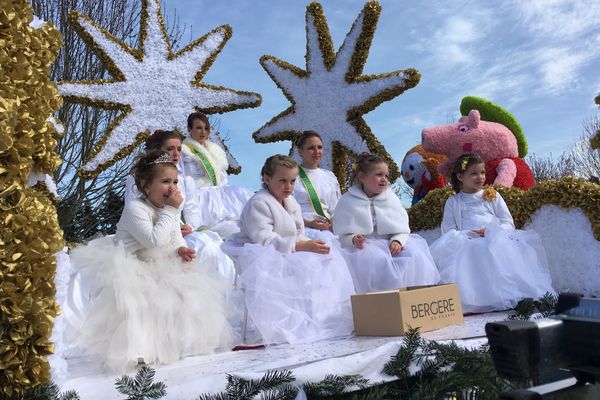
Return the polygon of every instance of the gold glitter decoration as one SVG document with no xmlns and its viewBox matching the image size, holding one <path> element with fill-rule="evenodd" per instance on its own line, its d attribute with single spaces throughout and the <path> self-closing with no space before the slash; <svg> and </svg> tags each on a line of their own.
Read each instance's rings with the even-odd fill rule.
<svg viewBox="0 0 600 400">
<path fill-rule="evenodd" d="M 494 201 L 495 201 L 497 197 L 497 192 L 491 187 L 489 187 L 483 190 L 482 196 L 484 200 L 489 202 Z"/>
<path fill-rule="evenodd" d="M 191 111 L 200 111 L 207 114 L 222 113 L 242 108 L 255 107 L 261 104 L 261 96 L 255 93 L 234 90 L 223 87 L 204 83 L 202 79 L 232 35 L 232 31 L 230 25 L 224 25 L 214 29 L 205 35 L 195 40 L 178 52 L 173 52 L 164 21 L 157 0 L 142 0 L 141 9 L 139 43 L 137 48 L 132 48 L 95 23 L 89 18 L 76 12 L 70 12 L 69 21 L 79 35 L 106 67 L 113 79 L 84 80 L 72 82 L 59 82 L 59 87 L 64 96 L 65 100 L 90 106 L 120 111 L 121 113 L 107 128 L 105 133 L 92 150 L 86 163 L 78 172 L 83 178 L 92 178 L 137 148 L 149 135 L 154 129 L 174 129 L 185 126 L 185 118 Z M 151 62 L 159 60 L 163 69 L 167 71 L 171 68 L 187 68 L 191 65 L 187 57 L 193 52 L 194 61 L 201 56 L 203 51 L 209 54 L 197 64 L 193 63 L 192 72 L 196 71 L 190 84 L 193 89 L 193 99 L 187 101 L 192 89 L 188 88 L 188 93 L 173 93 L 178 98 L 185 98 L 185 106 L 176 113 L 184 113 L 180 117 L 168 112 L 168 116 L 154 114 L 144 117 L 140 111 L 142 107 L 118 102 L 128 100 L 112 94 L 112 88 L 134 87 L 133 75 L 129 78 L 126 70 L 119 67 L 119 61 L 113 58 L 118 55 L 123 58 L 123 64 L 129 69 L 127 57 L 139 64 L 135 68 L 143 75 L 153 73 Z M 170 97 L 170 92 L 164 90 L 164 82 L 157 81 L 153 87 L 149 87 L 145 93 L 160 93 L 160 104 L 180 104 Z M 155 50 L 150 41 L 159 39 L 148 34 L 149 22 L 158 24 L 161 42 L 155 45 L 162 48 Z M 213 93 L 223 97 L 220 103 L 209 98 Z M 206 104 L 200 109 L 197 105 L 201 96 Z M 157 56 L 162 50 L 163 45 L 166 50 L 165 57 Z M 241 168 L 233 168 L 229 171 L 233 173 L 239 172 Z M 93 35 L 102 36 L 102 44 Z M 151 16 L 149 4 L 153 10 Z M 154 123 L 162 126 L 150 126 Z M 174 64 L 180 61 L 185 64 Z"/>
<path fill-rule="evenodd" d="M 527 191 L 523 191 L 517 188 L 508 188 L 501 185 L 495 185 L 485 189 L 497 191 L 504 199 L 513 217 L 515 226 L 520 229 L 529 221 L 534 213 L 545 205 L 554 205 L 563 208 L 580 208 L 590 221 L 595 238 L 600 241 L 600 185 L 581 179 L 568 177 L 557 180 L 542 181 Z M 445 201 L 455 193 L 450 187 L 430 191 L 420 202 L 408 209 L 411 231 L 418 231 L 434 229 L 441 225 Z"/>
<path fill-rule="evenodd" d="M 417 85 L 420 79 L 420 73 L 413 69 L 399 70 L 388 73 L 369 75 L 362 75 L 381 10 L 381 5 L 376 1 L 368 1 L 353 25 L 338 53 L 335 53 L 327 22 L 321 5 L 315 1 L 307 6 L 306 18 L 307 20 L 306 71 L 269 55 L 261 56 L 260 63 L 292 105 L 281 113 L 273 118 L 257 131 L 253 133 L 254 140 L 259 143 L 267 143 L 285 140 L 293 141 L 298 133 L 304 130 L 315 130 L 321 134 L 325 147 L 332 153 L 329 161 L 324 157 L 326 169 L 330 160 L 332 170 L 337 177 L 342 189 L 345 189 L 347 159 L 354 160 L 362 150 L 356 151 L 358 147 L 347 144 L 353 140 L 362 146 L 363 141 L 371 153 L 381 155 L 387 162 L 390 169 L 390 181 L 394 182 L 398 177 L 400 172 L 396 163 L 372 132 L 362 116 L 371 111 L 384 102 L 390 100 Z M 340 132 L 327 132 L 314 121 L 306 121 L 306 115 L 299 116 L 299 100 L 281 78 L 285 72 L 285 77 L 295 77 L 305 82 L 317 79 L 324 74 L 332 74 L 331 78 L 338 78 L 335 74 L 336 63 L 349 63 L 341 79 L 352 89 L 371 82 L 380 86 L 367 97 L 357 99 L 357 105 L 349 109 L 339 110 L 338 114 L 345 114 L 345 123 L 349 123 L 355 130 L 356 138 L 342 138 Z M 311 71 L 316 65 L 310 54 L 320 54 L 325 71 Z M 324 91 L 330 90 L 326 85 L 311 91 L 311 100 L 316 100 L 324 96 Z M 316 30 L 318 52 L 311 40 L 312 29 Z M 345 46 L 352 46 L 349 60 L 344 59 L 348 52 Z M 404 77 L 402 82 L 392 81 L 400 76 Z M 357 39 L 353 36 L 358 28 L 359 32 Z M 346 90 L 349 96 L 352 90 Z"/>
<path fill-rule="evenodd" d="M 61 161 L 53 151 L 58 137 L 54 124 L 48 121 L 49 116 L 61 106 L 61 99 L 54 84 L 49 79 L 50 68 L 59 50 L 62 35 L 48 22 L 36 30 L 29 25 L 33 18 L 31 7 L 26 0 L 0 0 L 0 222 L 2 226 L 0 233 L 0 371 L 0 398 L 20 397 L 27 389 L 50 380 L 50 371 L 46 356 L 53 352 L 54 346 L 49 342 L 54 320 L 59 311 L 55 296 L 54 278 L 56 270 L 56 260 L 53 254 L 62 249 L 63 241 L 53 197 L 42 183 L 26 189 L 29 173 L 51 174 Z"/>
</svg>

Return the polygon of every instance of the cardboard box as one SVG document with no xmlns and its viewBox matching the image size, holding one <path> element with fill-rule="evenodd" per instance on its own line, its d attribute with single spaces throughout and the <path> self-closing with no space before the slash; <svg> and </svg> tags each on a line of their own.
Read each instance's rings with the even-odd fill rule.
<svg viewBox="0 0 600 400">
<path fill-rule="evenodd" d="M 450 325 L 464 323 L 459 290 L 457 284 L 445 284 L 443 285 L 419 286 L 376 292 L 358 294 L 352 295 L 351 299 L 355 332 L 356 336 L 402 336 L 410 327 L 415 328 L 419 327 L 421 331 L 428 331 L 438 329 Z"/>
</svg>

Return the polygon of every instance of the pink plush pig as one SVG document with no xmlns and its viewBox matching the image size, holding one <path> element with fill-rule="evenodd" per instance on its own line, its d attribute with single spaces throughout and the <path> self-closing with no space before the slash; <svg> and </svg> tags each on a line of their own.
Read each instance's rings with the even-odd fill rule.
<svg viewBox="0 0 600 400">
<path fill-rule="evenodd" d="M 514 186 L 526 190 L 534 186 L 535 182 L 531 171 L 526 163 L 519 157 L 517 141 L 512 132 L 505 126 L 498 123 L 481 120 L 479 111 L 471 110 L 468 115 L 461 117 L 457 123 L 422 129 L 422 146 L 427 151 L 445 155 L 449 158 L 437 168 L 442 175 L 448 177 L 453 164 L 458 157 L 465 153 L 476 153 L 486 162 L 486 184 L 498 184 L 510 187 Z"/>
</svg>

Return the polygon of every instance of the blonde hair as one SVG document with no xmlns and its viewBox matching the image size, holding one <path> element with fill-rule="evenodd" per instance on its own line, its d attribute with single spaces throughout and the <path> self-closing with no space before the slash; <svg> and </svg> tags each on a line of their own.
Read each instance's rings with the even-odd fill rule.
<svg viewBox="0 0 600 400">
<path fill-rule="evenodd" d="M 352 175 L 349 182 L 351 187 L 355 183 L 358 172 L 368 173 L 373 166 L 384 162 L 387 166 L 387 161 L 382 157 L 376 154 L 362 153 L 352 165 L 353 171 Z"/>
<path fill-rule="evenodd" d="M 267 158 L 261 170 L 261 178 L 265 176 L 265 175 L 271 177 L 274 175 L 278 167 L 283 167 L 291 169 L 299 167 L 295 160 L 288 156 L 279 154 L 277 154 Z M 263 182 L 263 188 L 265 185 Z"/>
</svg>

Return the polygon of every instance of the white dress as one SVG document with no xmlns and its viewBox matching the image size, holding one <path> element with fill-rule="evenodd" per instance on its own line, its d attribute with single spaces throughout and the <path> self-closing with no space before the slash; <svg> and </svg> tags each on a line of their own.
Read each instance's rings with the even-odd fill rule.
<svg viewBox="0 0 600 400">
<path fill-rule="evenodd" d="M 117 233 L 112 237 L 105 237 L 78 247 L 71 252 L 73 269 L 97 270 L 95 283 L 96 295 L 83 312 L 83 318 L 69 333 L 69 341 L 83 352 L 97 356 L 113 370 L 122 371 L 136 364 L 141 357 L 146 363 L 155 365 L 173 362 L 188 355 L 211 353 L 216 349 L 231 345 L 231 330 L 227 321 L 225 297 L 229 285 L 213 271 L 214 267 L 197 262 L 183 263 L 177 254 L 177 248 L 185 245 L 179 226 L 179 210 L 169 206 L 158 209 L 145 200 L 137 199 L 127 203 L 117 227 Z"/>
<path fill-rule="evenodd" d="M 295 245 L 298 240 L 307 240 L 303 233 L 304 226 L 299 205 L 292 196 L 285 199 L 285 208 L 266 190 L 261 190 L 250 199 L 243 210 L 240 221 L 241 232 L 229 238 L 222 247 L 234 259 L 240 272 L 239 282 L 245 293 L 246 304 L 249 315 L 266 343 L 293 343 L 313 341 L 351 334 L 353 326 L 350 297 L 354 292 L 352 280 L 343 258 L 335 248 L 325 255 L 308 252 L 295 252 Z"/>
<path fill-rule="evenodd" d="M 456 282 L 460 288 L 462 304 L 464 312 L 483 312 L 506 309 L 515 307 L 519 300 L 527 297 L 538 298 L 549 292 L 553 293 L 546 255 L 538 234 L 532 230 L 516 230 L 510 213 L 502 197 L 497 192 L 495 200 L 489 201 L 483 200 L 483 190 L 476 193 L 460 193 L 449 198 L 445 205 L 442 226 L 442 236 L 431 245 L 431 252 L 438 266 L 443 283 Z M 486 228 L 485 237 L 480 237 L 470 231 Z"/>
<path fill-rule="evenodd" d="M 194 181 L 189 177 L 184 176 L 182 169 L 183 169 L 181 160 L 177 165 L 178 171 L 178 188 L 183 198 L 183 201 L 179 208 L 184 217 L 185 223 L 191 226 L 193 231 L 184 237 L 187 247 L 194 249 L 197 257 L 201 262 L 216 266 L 217 271 L 230 282 L 233 284 L 235 277 L 235 269 L 232 260 L 226 255 L 222 251 L 220 247 L 223 241 L 217 233 L 207 229 L 203 229 L 197 222 L 200 218 L 196 215 L 203 212 L 202 209 L 196 202 L 196 198 L 194 194 Z M 126 180 L 125 193 L 124 199 L 126 204 L 135 199 L 144 197 L 135 184 L 133 176 L 129 175 Z M 183 221 L 179 222 L 183 225 Z"/>
<path fill-rule="evenodd" d="M 228 165 L 226 154 L 220 146 L 208 140 L 202 145 L 190 137 L 184 140 L 182 148 L 183 155 L 182 160 L 184 165 L 183 169 L 186 176 L 191 177 L 195 184 L 195 189 L 189 192 L 194 196 L 193 204 L 199 207 L 197 211 L 193 212 L 189 219 L 186 214 L 186 221 L 196 226 L 203 226 L 217 233 L 224 238 L 232 234 L 239 232 L 238 221 L 244 205 L 253 194 L 246 189 L 229 184 L 227 171 Z M 192 145 L 199 149 L 210 161 L 216 172 L 217 185 L 213 185 L 198 157 L 191 152 L 188 145 Z"/>
<path fill-rule="evenodd" d="M 304 170 L 314 186 L 319 196 L 323 210 L 327 218 L 332 220 L 334 211 L 341 194 L 340 187 L 337 179 L 331 171 L 319 168 L 312 169 L 303 167 Z M 299 176 L 295 182 L 293 195 L 301 207 L 303 217 L 305 221 L 312 221 L 320 217 L 314 210 L 305 187 Z M 317 240 L 322 240 L 328 243 L 333 243 L 335 237 L 331 231 L 321 231 L 316 229 L 305 227 L 305 233 L 309 238 Z"/>
<path fill-rule="evenodd" d="M 339 234 L 342 247 L 341 251 L 347 262 L 353 277 L 357 292 L 371 292 L 412 286 L 437 284 L 440 276 L 431 255 L 426 241 L 418 235 L 410 233 L 407 214 L 399 199 L 389 188 L 379 195 L 369 198 L 358 185 L 351 187 L 341 198 L 335 211 L 334 226 L 334 233 Z M 352 237 L 361 233 L 367 238 L 362 250 L 357 248 L 352 244 Z M 405 247 L 398 255 L 392 256 L 388 245 L 394 240 L 399 242 Z"/>
</svg>

